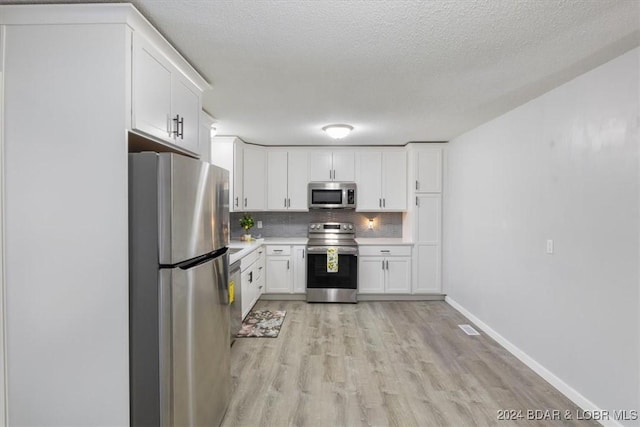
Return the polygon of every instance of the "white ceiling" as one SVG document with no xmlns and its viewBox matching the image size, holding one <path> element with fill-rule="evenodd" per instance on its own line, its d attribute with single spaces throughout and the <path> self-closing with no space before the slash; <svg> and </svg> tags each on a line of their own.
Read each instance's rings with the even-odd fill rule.
<svg viewBox="0 0 640 427">
<path fill-rule="evenodd" d="M 447 141 L 640 44 L 640 0 L 507 0 L 357 1 L 335 0 L 302 1 L 266 0 L 257 1 L 137 0 L 131 1 L 212 85 L 214 89 L 205 94 L 203 108 L 217 119 L 220 135 L 237 135 L 247 142 L 269 145 L 313 145 L 334 144 L 320 129 L 328 123 L 349 123 L 356 129 L 338 145 L 393 145 L 416 141 Z"/>
</svg>

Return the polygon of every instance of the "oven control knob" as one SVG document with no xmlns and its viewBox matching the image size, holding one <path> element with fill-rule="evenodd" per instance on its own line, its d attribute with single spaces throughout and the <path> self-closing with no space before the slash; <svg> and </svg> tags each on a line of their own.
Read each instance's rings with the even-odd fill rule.
<svg viewBox="0 0 640 427">
<path fill-rule="evenodd" d="M 351 224 L 349 224 L 348 228 L 349 230 L 353 230 L 353 225 Z"/>
<path fill-rule="evenodd" d="M 342 228 L 345 230 L 347 229 L 347 225 L 343 224 Z"/>
<path fill-rule="evenodd" d="M 311 224 L 310 227 L 311 229 L 315 229 L 316 227 L 316 225 L 315 224 Z"/>
</svg>

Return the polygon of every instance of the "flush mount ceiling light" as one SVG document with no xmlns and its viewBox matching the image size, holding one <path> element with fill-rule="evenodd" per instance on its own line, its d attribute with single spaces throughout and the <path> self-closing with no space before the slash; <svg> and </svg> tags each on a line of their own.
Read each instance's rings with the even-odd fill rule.
<svg viewBox="0 0 640 427">
<path fill-rule="evenodd" d="M 328 125 L 323 127 L 322 130 L 326 132 L 329 136 L 335 139 L 341 139 L 345 137 L 353 130 L 353 126 L 345 124 L 334 124 Z"/>
</svg>

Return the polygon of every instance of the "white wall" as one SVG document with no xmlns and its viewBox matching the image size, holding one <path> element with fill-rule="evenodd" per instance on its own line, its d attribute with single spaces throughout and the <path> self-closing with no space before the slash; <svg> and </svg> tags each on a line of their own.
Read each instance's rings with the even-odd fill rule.
<svg viewBox="0 0 640 427">
<path fill-rule="evenodd" d="M 129 424 L 127 150 L 126 141 L 128 49 L 130 34 L 124 25 L 11 25 L 6 29 L 5 114 L 4 129 L 6 324 L 9 426 L 120 426 Z"/>
<path fill-rule="evenodd" d="M 447 187 L 444 209 L 444 293 L 596 406 L 608 410 L 639 409 L 640 388 L 639 205 L 639 49 L 637 48 L 452 141 L 449 145 Z M 555 254 L 545 254 L 546 239 L 555 239 Z"/>
</svg>

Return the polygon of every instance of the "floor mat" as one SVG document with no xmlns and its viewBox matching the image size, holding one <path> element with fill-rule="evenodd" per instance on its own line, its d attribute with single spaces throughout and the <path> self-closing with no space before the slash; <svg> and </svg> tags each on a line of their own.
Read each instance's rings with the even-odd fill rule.
<svg viewBox="0 0 640 427">
<path fill-rule="evenodd" d="M 249 337 L 259 337 L 276 338 L 279 333 L 287 311 L 256 310 L 249 313 L 243 322 L 241 330 L 235 335 L 240 338 Z"/>
</svg>

